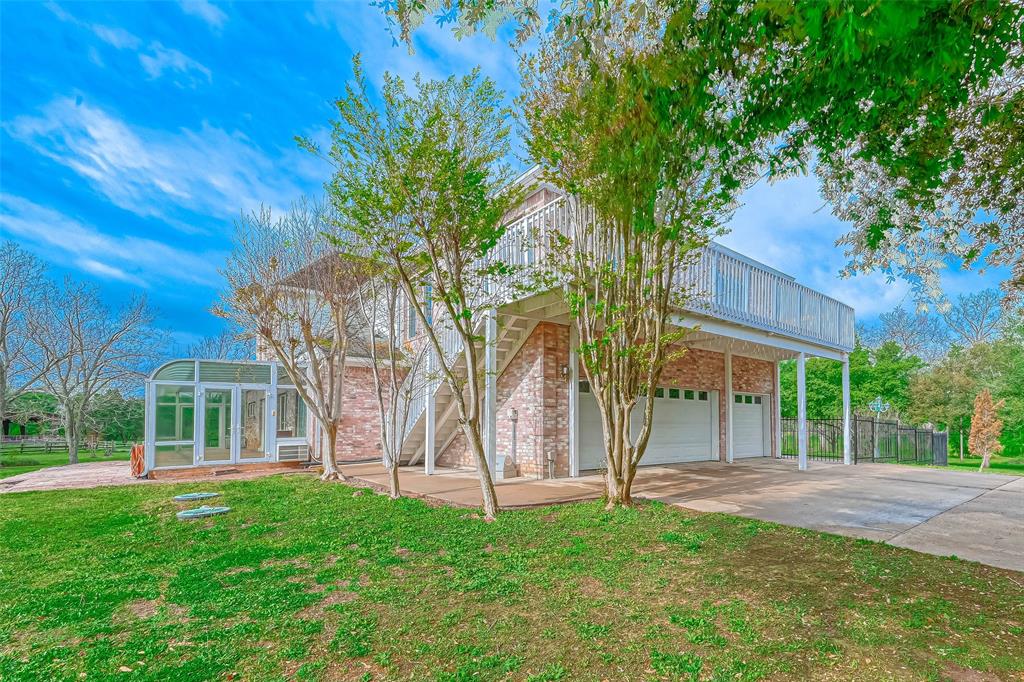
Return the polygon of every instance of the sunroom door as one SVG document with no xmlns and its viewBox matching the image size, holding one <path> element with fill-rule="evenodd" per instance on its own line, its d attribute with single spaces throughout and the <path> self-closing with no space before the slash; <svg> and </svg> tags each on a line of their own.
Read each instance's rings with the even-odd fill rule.
<svg viewBox="0 0 1024 682">
<path fill-rule="evenodd" d="M 238 389 L 239 426 L 238 431 L 239 442 L 238 459 L 240 463 L 264 462 L 270 460 L 271 442 L 269 427 L 272 408 L 270 393 L 264 385 L 240 385 Z"/>
<path fill-rule="evenodd" d="M 237 438 L 239 419 L 237 388 L 229 385 L 223 386 L 203 384 L 201 393 L 202 397 L 200 446 L 200 461 L 206 464 L 230 464 L 238 461 L 238 442 Z"/>
</svg>

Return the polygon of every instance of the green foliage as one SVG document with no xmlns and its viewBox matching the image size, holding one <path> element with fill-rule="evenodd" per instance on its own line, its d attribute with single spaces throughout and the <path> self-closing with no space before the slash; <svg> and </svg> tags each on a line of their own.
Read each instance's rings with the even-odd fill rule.
<svg viewBox="0 0 1024 682">
<path fill-rule="evenodd" d="M 370 494 L 353 496 L 353 488 L 300 476 L 279 476 L 219 485 L 231 514 L 197 522 L 178 522 L 172 495 L 202 489 L 197 482 L 4 495 L 0 511 L 0 574 L 14 579 L 0 581 L 0 676 L 6 681 L 89 679 L 177 680 L 362 679 L 469 680 L 619 680 L 641 670 L 645 679 L 927 679 L 936 671 L 957 666 L 1007 678 L 1023 665 L 1018 611 L 1024 591 L 1009 572 L 887 546 L 718 514 L 699 514 L 656 503 L 607 513 L 595 502 L 502 513 L 494 523 L 484 523 L 461 510 Z M 712 538 L 695 553 L 662 537 L 679 530 Z M 563 550 L 575 543 L 584 549 L 568 556 Z"/>
<path fill-rule="evenodd" d="M 886 342 L 876 349 L 869 349 L 859 345 L 850 353 L 850 380 L 851 406 L 853 411 L 867 413 L 867 404 L 878 396 L 889 402 L 896 413 L 905 416 L 909 414 L 911 405 L 910 386 L 912 379 L 924 364 L 919 358 L 903 353 L 899 346 L 892 342 Z M 842 414 L 841 363 L 821 358 L 809 358 L 806 364 L 807 418 L 836 418 Z M 780 366 L 782 416 L 796 417 L 797 409 L 796 376 L 796 361 L 785 361 Z"/>
<path fill-rule="evenodd" d="M 1004 456 L 1024 456 L 1024 338 L 1014 329 L 1010 329 L 1000 338 L 991 342 L 977 343 L 968 348 L 955 348 L 939 363 L 920 374 L 911 384 L 912 410 L 915 419 L 932 422 L 951 430 L 950 450 L 959 449 L 959 432 L 969 433 L 974 400 L 981 390 L 988 389 L 996 401 L 1006 401 L 998 414 L 1004 425 L 1000 441 L 1004 447 Z"/>
</svg>

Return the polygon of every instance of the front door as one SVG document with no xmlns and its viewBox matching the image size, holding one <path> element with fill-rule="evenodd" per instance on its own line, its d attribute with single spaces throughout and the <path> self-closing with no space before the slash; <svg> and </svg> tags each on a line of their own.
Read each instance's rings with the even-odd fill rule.
<svg viewBox="0 0 1024 682">
<path fill-rule="evenodd" d="M 238 444 L 237 435 L 239 420 L 238 402 L 236 396 L 237 388 L 230 386 L 214 386 L 204 385 L 202 389 L 201 449 L 200 454 L 201 462 L 207 464 L 229 464 L 238 461 Z"/>
</svg>

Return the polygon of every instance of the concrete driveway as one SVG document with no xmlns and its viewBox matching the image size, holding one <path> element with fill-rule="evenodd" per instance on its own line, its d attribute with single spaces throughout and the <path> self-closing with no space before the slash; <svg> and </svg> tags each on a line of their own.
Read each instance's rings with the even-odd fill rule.
<svg viewBox="0 0 1024 682">
<path fill-rule="evenodd" d="M 811 462 L 808 471 L 800 472 L 793 461 L 758 458 L 738 461 L 730 465 L 715 462 L 643 468 L 633 489 L 636 495 L 700 511 L 721 512 L 877 541 L 943 556 L 949 555 L 1024 572 L 1024 477 L 880 464 L 845 465 Z"/>
</svg>

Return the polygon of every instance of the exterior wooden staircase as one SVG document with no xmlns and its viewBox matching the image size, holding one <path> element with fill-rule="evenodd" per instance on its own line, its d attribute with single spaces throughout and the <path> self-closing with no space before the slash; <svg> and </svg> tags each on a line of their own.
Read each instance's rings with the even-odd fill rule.
<svg viewBox="0 0 1024 682">
<path fill-rule="evenodd" d="M 456 402 L 447 382 L 438 377 L 426 378 L 422 375 L 407 377 L 407 381 L 425 381 L 428 385 L 426 393 L 432 392 L 435 412 L 435 456 L 439 459 L 460 432 L 458 420 L 459 416 Z M 501 375 L 535 329 L 537 320 L 527 318 L 502 316 L 495 342 L 497 377 Z M 426 453 L 427 439 L 427 408 L 428 400 L 418 400 L 410 410 L 401 462 L 405 465 L 415 465 L 422 461 Z M 418 363 L 415 372 L 426 372 L 426 363 Z M 484 354 L 484 343 L 480 342 L 481 358 Z"/>
</svg>

